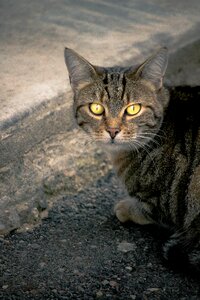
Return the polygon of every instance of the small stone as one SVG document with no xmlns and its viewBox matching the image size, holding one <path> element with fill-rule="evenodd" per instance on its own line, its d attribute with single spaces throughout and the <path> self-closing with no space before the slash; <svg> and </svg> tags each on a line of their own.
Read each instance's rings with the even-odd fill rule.
<svg viewBox="0 0 200 300">
<path fill-rule="evenodd" d="M 32 243 L 34 244 L 31 244 L 31 248 L 36 250 L 40 248 L 40 245 L 36 243 Z"/>
<path fill-rule="evenodd" d="M 38 220 L 39 216 L 39 212 L 37 208 L 35 206 L 31 211 L 31 215 L 34 220 Z"/>
<path fill-rule="evenodd" d="M 19 244 L 24 244 L 26 242 L 23 240 L 19 240 Z"/>
<path fill-rule="evenodd" d="M 100 168 L 104 168 L 108 165 L 104 162 L 102 164 L 101 162 Z"/>
<path fill-rule="evenodd" d="M 63 174 L 68 177 L 72 177 L 76 176 L 76 171 L 74 170 L 67 170 L 69 171 Z"/>
<path fill-rule="evenodd" d="M 43 219 L 48 218 L 48 210 L 42 210 L 44 211 L 40 212 L 40 218 Z"/>
<path fill-rule="evenodd" d="M 8 288 L 8 285 L 3 285 L 2 288 L 4 290 Z"/>
<path fill-rule="evenodd" d="M 147 291 L 152 292 L 156 292 L 160 291 L 160 288 L 148 288 Z"/>
<path fill-rule="evenodd" d="M 76 269 L 73 271 L 74 274 L 81 277 L 85 276 L 85 274 Z"/>
<path fill-rule="evenodd" d="M 77 289 L 79 292 L 84 293 L 84 288 L 83 288 L 80 286 L 78 286 Z"/>
<path fill-rule="evenodd" d="M 68 241 L 65 239 L 60 240 L 61 243 L 66 243 Z"/>
<path fill-rule="evenodd" d="M 60 268 L 57 270 L 61 273 L 64 273 L 65 269 L 64 268 Z"/>
<path fill-rule="evenodd" d="M 75 145 L 77 142 L 77 140 L 75 139 L 73 139 L 69 141 L 68 144 L 71 145 Z"/>
<path fill-rule="evenodd" d="M 86 203 L 84 204 L 86 208 L 92 208 L 94 205 L 91 203 Z"/>
<path fill-rule="evenodd" d="M 44 268 L 46 264 L 45 262 L 42 262 L 39 264 L 40 268 Z"/>
<path fill-rule="evenodd" d="M 120 243 L 117 248 L 119 252 L 120 251 L 126 253 L 130 251 L 134 251 L 136 249 L 136 245 L 133 243 L 129 243 L 125 241 L 124 241 Z"/>
<path fill-rule="evenodd" d="M 130 266 L 126 266 L 126 270 L 130 271 L 130 272 L 134 269 Z"/>
<path fill-rule="evenodd" d="M 96 154 L 101 155 L 102 154 L 102 150 L 101 149 L 97 149 L 96 152 Z"/>
<path fill-rule="evenodd" d="M 114 282 L 113 280 L 109 282 L 110 286 L 115 289 L 118 290 L 119 289 L 119 285 L 115 280 Z"/>
<path fill-rule="evenodd" d="M 135 300 L 136 299 L 136 295 L 130 295 L 130 299 Z"/>
<path fill-rule="evenodd" d="M 97 246 L 95 245 L 90 245 L 90 248 L 93 249 L 97 249 Z"/>
<path fill-rule="evenodd" d="M 6 245 L 10 245 L 12 243 L 8 240 L 4 240 L 4 244 Z"/>
<path fill-rule="evenodd" d="M 103 296 L 103 292 L 100 290 L 96 292 L 96 298 L 101 298 Z"/>
<path fill-rule="evenodd" d="M 102 283 L 104 286 L 109 284 L 109 281 L 108 280 L 104 280 L 103 282 L 102 280 Z"/>
</svg>

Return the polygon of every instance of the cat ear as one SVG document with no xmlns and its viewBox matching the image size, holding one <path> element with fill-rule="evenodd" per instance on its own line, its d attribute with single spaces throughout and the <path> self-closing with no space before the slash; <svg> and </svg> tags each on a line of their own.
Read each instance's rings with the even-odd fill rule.
<svg viewBox="0 0 200 300">
<path fill-rule="evenodd" d="M 168 51 L 166 47 L 164 47 L 159 50 L 152 56 L 143 63 L 139 68 L 136 73 L 136 77 L 137 75 L 141 78 L 143 78 L 152 82 L 158 91 L 162 87 L 163 83 L 163 78 L 165 74 L 168 62 Z"/>
<path fill-rule="evenodd" d="M 97 76 L 95 69 L 88 61 L 78 54 L 73 50 L 66 47 L 64 53 L 66 65 L 69 73 L 70 83 L 72 87 L 73 90 L 75 91 L 79 89 L 92 82 Z"/>
</svg>

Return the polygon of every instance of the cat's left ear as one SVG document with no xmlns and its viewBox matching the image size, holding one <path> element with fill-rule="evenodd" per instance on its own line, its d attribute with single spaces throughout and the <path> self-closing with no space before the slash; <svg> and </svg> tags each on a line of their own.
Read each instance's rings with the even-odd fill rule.
<svg viewBox="0 0 200 300">
<path fill-rule="evenodd" d="M 64 53 L 66 65 L 69 73 L 70 81 L 71 86 L 74 92 L 78 90 L 79 90 L 93 81 L 97 76 L 97 74 L 94 67 L 85 59 L 73 50 L 66 47 Z"/>
<path fill-rule="evenodd" d="M 138 76 L 147 80 L 153 83 L 157 90 L 159 90 L 163 85 L 163 78 L 165 74 L 167 68 L 168 60 L 168 50 L 166 47 L 162 47 L 164 48 L 159 49 L 156 53 L 144 62 L 138 69 L 136 73 L 136 76 Z"/>
</svg>

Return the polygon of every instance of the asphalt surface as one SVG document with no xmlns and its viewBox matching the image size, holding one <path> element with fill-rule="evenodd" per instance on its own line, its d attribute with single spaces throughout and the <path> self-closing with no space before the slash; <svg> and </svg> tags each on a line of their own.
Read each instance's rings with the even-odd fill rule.
<svg viewBox="0 0 200 300">
<path fill-rule="evenodd" d="M 160 248 L 162 241 L 162 233 L 155 227 L 142 227 L 131 224 L 122 226 L 114 216 L 112 210 L 114 203 L 123 197 L 124 193 L 115 175 L 111 170 L 107 175 L 96 181 L 88 188 L 76 195 L 67 197 L 62 197 L 51 210 L 47 219 L 37 228 L 32 231 L 19 234 L 13 233 L 0 242 L 1 251 L 0 258 L 0 299 L 17 299 L 21 300 L 36 299 L 142 299 L 168 299 L 189 300 L 200 299 L 200 290 L 199 279 L 186 274 L 176 272 L 164 264 L 161 255 Z"/>
</svg>

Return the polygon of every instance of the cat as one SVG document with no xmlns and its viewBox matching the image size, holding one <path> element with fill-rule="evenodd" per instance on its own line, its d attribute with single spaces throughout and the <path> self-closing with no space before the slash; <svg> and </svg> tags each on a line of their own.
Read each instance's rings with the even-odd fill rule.
<svg viewBox="0 0 200 300">
<path fill-rule="evenodd" d="M 118 203 L 115 207 L 115 213 L 120 222 L 132 221 L 140 225 L 153 224 L 158 224 L 171 230 L 171 235 L 163 246 L 163 254 L 165 259 L 173 263 L 185 263 L 199 267 L 198 247 L 200 239 L 200 109 L 200 99 L 188 97 L 182 99 L 164 86 L 163 81 L 168 62 L 168 48 L 162 47 L 140 65 L 127 67 L 112 67 L 106 68 L 93 65 L 84 58 L 71 49 L 65 47 L 65 60 L 69 75 L 71 85 L 74 95 L 74 114 L 77 124 L 98 143 L 108 150 L 118 175 L 126 187 L 129 196 Z"/>
</svg>

